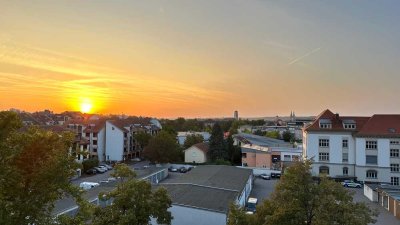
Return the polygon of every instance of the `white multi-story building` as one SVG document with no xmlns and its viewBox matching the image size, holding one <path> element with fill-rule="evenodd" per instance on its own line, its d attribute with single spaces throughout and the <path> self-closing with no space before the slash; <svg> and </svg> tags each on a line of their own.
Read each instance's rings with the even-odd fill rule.
<svg viewBox="0 0 400 225">
<path fill-rule="evenodd" d="M 400 143 L 400 115 L 374 115 L 371 117 L 358 117 L 340 116 L 326 109 L 309 125 L 303 129 L 303 158 L 313 160 L 312 171 L 313 175 L 327 174 L 331 177 L 338 178 L 355 178 L 358 180 L 368 182 L 386 182 L 395 185 L 399 185 L 400 174 L 399 171 L 400 159 L 399 155 Z"/>
<path fill-rule="evenodd" d="M 151 135 L 156 135 L 161 129 L 161 125 L 158 120 L 149 118 L 132 117 L 123 119 L 117 118 L 113 119 L 103 118 L 81 120 L 71 120 L 67 122 L 66 127 L 75 133 L 77 140 L 79 140 L 81 147 L 84 151 L 83 160 L 87 158 L 97 158 L 101 161 L 119 161 L 128 160 L 137 157 L 141 157 L 142 147 L 135 141 L 135 134 L 139 132 L 145 132 Z"/>
</svg>

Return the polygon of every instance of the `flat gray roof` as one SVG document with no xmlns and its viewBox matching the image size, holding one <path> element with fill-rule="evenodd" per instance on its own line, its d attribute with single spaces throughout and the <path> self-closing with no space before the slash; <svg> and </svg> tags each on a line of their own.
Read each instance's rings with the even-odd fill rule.
<svg viewBox="0 0 400 225">
<path fill-rule="evenodd" d="M 201 209 L 227 213 L 230 203 L 235 201 L 235 200 L 238 195 L 238 191 L 227 191 L 227 190 L 211 188 L 207 187 L 188 184 L 163 184 L 162 187 L 166 188 L 173 202 L 173 204 L 178 205 L 192 207 Z"/>
<path fill-rule="evenodd" d="M 207 165 L 203 166 L 197 166 L 187 173 L 175 177 L 167 178 L 155 187 L 162 186 L 166 188 L 173 201 L 173 204 L 220 212 L 227 212 L 230 203 L 235 201 L 238 196 L 246 186 L 247 182 L 252 174 L 252 170 L 239 168 L 233 166 L 211 165 Z"/>
<path fill-rule="evenodd" d="M 239 139 L 244 139 L 246 140 L 251 144 L 268 147 L 291 146 L 290 143 L 285 142 L 282 140 L 266 137 L 257 135 L 242 133 L 238 134 L 233 136 L 236 137 Z"/>
</svg>

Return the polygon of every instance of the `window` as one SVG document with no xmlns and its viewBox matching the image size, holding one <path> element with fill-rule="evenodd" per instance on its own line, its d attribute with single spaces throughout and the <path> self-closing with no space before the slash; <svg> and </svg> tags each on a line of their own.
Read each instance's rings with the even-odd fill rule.
<svg viewBox="0 0 400 225">
<path fill-rule="evenodd" d="M 97 140 L 93 140 L 93 145 L 97 145 Z"/>
<path fill-rule="evenodd" d="M 342 147 L 344 148 L 348 148 L 348 141 L 349 140 L 345 139 L 343 140 L 342 141 Z"/>
<path fill-rule="evenodd" d="M 399 164 L 390 164 L 390 168 L 391 172 L 399 172 Z"/>
<path fill-rule="evenodd" d="M 399 186 L 399 177 L 391 177 L 391 185 L 394 185 Z"/>
<path fill-rule="evenodd" d="M 366 149 L 373 149 L 373 150 L 377 149 L 377 141 L 366 141 Z"/>
<path fill-rule="evenodd" d="M 284 155 L 284 161 L 291 161 L 291 156 L 289 155 Z"/>
<path fill-rule="evenodd" d="M 390 149 L 390 157 L 393 158 L 399 158 L 399 149 Z"/>
<path fill-rule="evenodd" d="M 400 143 L 400 141 L 390 141 L 390 144 L 393 145 L 399 145 Z"/>
<path fill-rule="evenodd" d="M 377 156 L 375 155 L 366 155 L 366 164 L 377 164 Z"/>
<path fill-rule="evenodd" d="M 348 168 L 347 167 L 343 167 L 343 175 L 348 175 Z"/>
<path fill-rule="evenodd" d="M 321 166 L 319 169 L 319 173 L 321 174 L 325 174 L 329 175 L 329 167 L 325 166 Z"/>
<path fill-rule="evenodd" d="M 320 128 L 325 129 L 330 129 L 331 128 L 331 124 L 320 124 Z"/>
<path fill-rule="evenodd" d="M 247 158 L 247 153 L 242 153 L 242 158 Z"/>
<path fill-rule="evenodd" d="M 319 161 L 329 161 L 329 153 L 319 153 Z"/>
<path fill-rule="evenodd" d="M 93 133 L 93 137 L 97 137 L 97 133 Z"/>
<path fill-rule="evenodd" d="M 344 124 L 344 129 L 355 129 L 356 128 L 356 124 Z"/>
<path fill-rule="evenodd" d="M 373 170 L 368 170 L 366 173 L 366 177 L 372 179 L 377 179 L 377 171 Z"/>
<path fill-rule="evenodd" d="M 93 152 L 97 152 L 97 148 L 93 148 Z"/>
<path fill-rule="evenodd" d="M 86 137 L 90 137 L 90 133 L 86 133 Z"/>
<path fill-rule="evenodd" d="M 342 162 L 348 162 L 348 153 L 342 153 Z"/>
<path fill-rule="evenodd" d="M 329 147 L 329 139 L 319 139 L 319 147 Z"/>
<path fill-rule="evenodd" d="M 196 152 L 192 152 L 192 157 L 196 157 Z"/>
</svg>

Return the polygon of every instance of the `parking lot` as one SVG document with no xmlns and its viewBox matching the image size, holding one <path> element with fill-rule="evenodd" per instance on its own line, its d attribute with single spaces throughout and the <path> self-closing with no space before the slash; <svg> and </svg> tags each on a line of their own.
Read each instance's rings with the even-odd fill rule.
<svg viewBox="0 0 400 225">
<path fill-rule="evenodd" d="M 400 220 L 397 219 L 385 209 L 377 204 L 371 201 L 363 195 L 363 189 L 353 188 L 348 188 L 348 190 L 354 192 L 353 200 L 356 202 L 363 202 L 367 204 L 371 209 L 378 209 L 379 215 L 375 224 L 376 225 L 400 225 Z M 259 204 L 265 199 L 269 198 L 271 193 L 274 191 L 275 186 L 279 179 L 264 180 L 259 178 L 255 178 L 253 189 L 250 196 L 250 197 L 254 197 L 259 200 Z"/>
</svg>

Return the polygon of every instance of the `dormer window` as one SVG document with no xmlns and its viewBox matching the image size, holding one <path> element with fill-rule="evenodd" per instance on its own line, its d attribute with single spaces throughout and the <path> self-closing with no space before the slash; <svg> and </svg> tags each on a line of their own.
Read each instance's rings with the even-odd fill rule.
<svg viewBox="0 0 400 225">
<path fill-rule="evenodd" d="M 332 128 L 332 124 L 331 120 L 327 119 L 320 119 L 319 123 L 320 127 L 320 128 L 325 129 L 330 129 Z"/>
<path fill-rule="evenodd" d="M 343 124 L 344 129 L 356 129 L 356 124 L 354 120 L 345 120 L 344 119 Z"/>
</svg>

